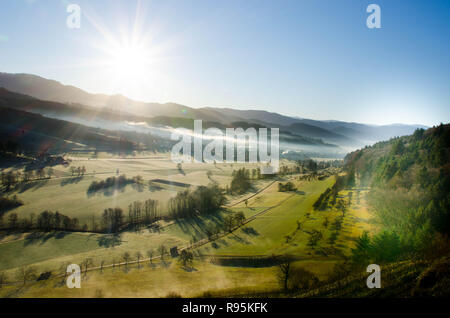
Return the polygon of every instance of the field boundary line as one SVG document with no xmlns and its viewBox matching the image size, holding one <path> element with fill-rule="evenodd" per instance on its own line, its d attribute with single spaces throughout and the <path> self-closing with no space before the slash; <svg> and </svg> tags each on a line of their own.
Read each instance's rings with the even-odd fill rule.
<svg viewBox="0 0 450 318">
<path fill-rule="evenodd" d="M 259 194 L 264 191 L 276 182 L 279 180 L 275 180 L 273 181 L 263 188 L 259 190 L 253 194 L 248 197 L 245 198 L 240 200 L 239 201 L 228 205 L 224 205 L 224 207 L 232 207 Z"/>
</svg>

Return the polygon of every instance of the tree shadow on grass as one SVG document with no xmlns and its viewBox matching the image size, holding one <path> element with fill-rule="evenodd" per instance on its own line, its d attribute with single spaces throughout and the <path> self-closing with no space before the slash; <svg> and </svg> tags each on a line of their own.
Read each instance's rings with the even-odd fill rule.
<svg viewBox="0 0 450 318">
<path fill-rule="evenodd" d="M 45 244 L 48 240 L 53 238 L 56 239 L 61 239 L 67 236 L 72 234 L 68 232 L 58 231 L 54 231 L 52 232 L 33 232 L 27 235 L 24 239 L 24 246 L 33 245 L 33 244 L 37 244 L 39 243 L 41 245 Z"/>
<path fill-rule="evenodd" d="M 121 245 L 122 241 L 121 236 L 120 234 L 116 233 L 117 234 L 103 235 L 97 238 L 97 241 L 99 246 L 107 248 L 116 246 Z"/>
<path fill-rule="evenodd" d="M 21 286 L 16 289 L 15 288 L 10 291 L 10 292 L 7 293 L 2 297 L 7 298 L 18 298 L 28 290 L 27 286 Z"/>
<path fill-rule="evenodd" d="M 163 190 L 163 187 L 160 186 L 152 183 L 150 184 L 149 184 L 148 188 L 150 192 L 154 192 Z"/>
<path fill-rule="evenodd" d="M 241 230 L 246 234 L 252 236 L 258 236 L 260 235 L 259 232 L 258 232 L 252 227 L 245 227 Z"/>
<path fill-rule="evenodd" d="M 65 178 L 61 181 L 60 186 L 63 186 L 71 184 L 76 184 L 80 182 L 84 177 L 82 176 L 75 176 L 77 177 Z"/>
<path fill-rule="evenodd" d="M 144 184 L 140 183 L 134 183 L 131 185 L 133 189 L 139 192 L 143 192 L 144 188 L 145 188 Z"/>
<path fill-rule="evenodd" d="M 93 190 L 89 191 L 89 190 L 86 191 L 88 198 L 89 198 L 93 197 L 97 195 L 100 196 L 103 194 L 103 196 L 109 196 L 107 197 L 113 196 L 116 192 L 123 193 L 125 192 L 126 185 L 122 185 L 120 186 L 113 186 L 106 188 L 102 188 L 97 190 Z"/>
<path fill-rule="evenodd" d="M 13 189 L 19 193 L 22 193 L 27 191 L 31 189 L 34 191 L 42 187 L 47 183 L 49 179 L 42 179 L 40 180 L 36 180 L 25 182 L 18 183 Z"/>
<path fill-rule="evenodd" d="M 231 233 L 233 234 L 228 237 L 233 240 L 234 240 L 239 243 L 247 245 L 250 245 L 251 243 L 251 242 L 240 236 L 235 234 L 236 233 Z"/>
<path fill-rule="evenodd" d="M 59 279 L 53 284 L 53 288 L 57 288 L 64 287 L 66 285 L 66 281 L 67 277 L 66 278 L 59 280 Z"/>
<path fill-rule="evenodd" d="M 199 236 L 207 235 L 207 229 L 211 227 L 218 227 L 222 228 L 224 221 L 224 214 L 228 214 L 232 212 L 226 210 L 220 210 L 222 211 L 215 212 L 208 215 L 202 216 L 195 216 L 188 218 L 179 219 L 175 220 L 175 224 L 185 233 L 191 236 L 194 235 L 201 235 Z"/>
<path fill-rule="evenodd" d="M 162 260 L 160 264 L 161 267 L 164 268 L 169 268 L 172 263 L 172 262 L 165 259 L 166 260 Z"/>
<path fill-rule="evenodd" d="M 187 272 L 194 272 L 198 271 L 197 269 L 191 266 L 181 266 L 181 270 L 182 269 Z"/>
</svg>

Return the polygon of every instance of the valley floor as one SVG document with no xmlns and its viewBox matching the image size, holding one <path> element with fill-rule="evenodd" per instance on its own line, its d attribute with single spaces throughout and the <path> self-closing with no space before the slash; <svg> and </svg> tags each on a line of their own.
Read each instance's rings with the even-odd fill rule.
<svg viewBox="0 0 450 318">
<path fill-rule="evenodd" d="M 283 177 L 280 181 L 292 181 L 298 189 L 293 192 L 278 192 L 278 180 L 264 180 L 259 182 L 254 192 L 230 200 L 226 209 L 216 215 L 161 224 L 160 230 L 145 229 L 139 232 L 125 232 L 118 235 L 87 233 L 67 233 L 61 232 L 37 234 L 4 235 L 0 242 L 0 267 L 13 282 L 18 269 L 25 265 L 33 265 L 39 273 L 51 271 L 52 275 L 49 279 L 36 282 L 9 284 L 0 289 L 0 297 L 161 297 L 174 293 L 183 297 L 225 295 L 244 295 L 248 293 L 266 293 L 279 289 L 276 264 L 260 262 L 258 266 L 248 260 L 265 259 L 273 255 L 290 255 L 294 257 L 296 266 L 304 267 L 324 280 L 336 264 L 341 262 L 354 245 L 354 239 L 372 227 L 364 200 L 364 191 L 360 191 L 361 201 L 357 204 L 354 196 L 349 210 L 346 214 L 338 239 L 330 244 L 328 239 L 331 234 L 329 227 L 324 225 L 325 221 L 330 224 L 341 213 L 332 209 L 324 211 L 314 211 L 312 206 L 322 192 L 334 184 L 334 176 L 324 180 L 300 181 L 297 175 Z M 208 240 L 205 230 L 209 225 L 221 224 L 224 216 L 242 210 L 247 220 L 241 227 L 212 241 Z M 71 263 L 81 264 L 87 258 L 94 260 L 89 271 L 83 277 L 81 289 L 68 289 L 63 282 L 64 265 Z M 170 248 L 175 246 L 180 250 L 190 245 L 196 241 L 194 252 L 195 258 L 192 267 L 184 268 L 179 264 L 178 259 L 167 256 L 163 262 L 155 250 L 162 244 Z M 314 248 L 307 245 L 308 239 L 313 230 L 321 231 L 323 237 Z M 198 181 L 197 175 L 205 172 L 197 171 L 186 169 L 186 176 L 178 179 L 188 182 Z M 126 265 L 121 257 L 124 252 L 129 252 L 134 263 Z M 147 253 L 150 249 L 156 252 L 151 263 L 148 259 Z M 145 257 L 137 264 L 135 254 L 140 251 Z M 340 196 L 348 199 L 348 191 L 343 191 Z M 225 167 L 210 167 L 222 171 Z M 98 269 L 103 261 L 103 270 Z M 108 165 L 100 165 L 106 170 Z M 100 171 L 100 166 L 96 166 L 96 171 Z"/>
</svg>

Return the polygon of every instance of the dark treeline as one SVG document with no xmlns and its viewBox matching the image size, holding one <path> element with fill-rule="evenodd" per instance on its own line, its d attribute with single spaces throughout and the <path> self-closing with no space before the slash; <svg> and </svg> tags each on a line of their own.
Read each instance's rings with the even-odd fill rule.
<svg viewBox="0 0 450 318">
<path fill-rule="evenodd" d="M 155 222 L 161 218 L 160 214 L 158 212 L 158 201 L 150 199 L 143 202 L 139 201 L 135 201 L 129 205 L 128 210 L 129 210 L 128 217 L 128 224 L 130 228 L 136 230 L 136 231 L 140 230 L 142 226 L 148 226 Z"/>
<path fill-rule="evenodd" d="M 311 159 L 308 159 L 304 160 L 297 160 L 296 163 L 296 168 L 295 170 L 301 173 L 310 172 L 312 172 L 325 169 L 332 167 L 337 168 L 342 167 L 342 160 L 324 161 L 316 161 Z"/>
<path fill-rule="evenodd" d="M 297 189 L 293 183 L 289 181 L 284 184 L 280 182 L 279 184 L 278 182 L 278 190 L 279 192 L 283 192 L 296 191 Z"/>
<path fill-rule="evenodd" d="M 7 172 L 2 171 L 0 175 L 0 180 L 2 184 L 6 187 L 6 190 L 8 190 L 13 186 L 21 182 L 26 182 L 34 180 L 39 180 L 47 178 L 48 179 L 54 175 L 54 171 L 52 167 L 48 167 L 47 170 L 42 167 L 35 170 L 24 170 L 24 172 L 11 170 Z"/>
<path fill-rule="evenodd" d="M 46 141 L 50 144 L 54 144 L 54 138 L 59 138 L 63 140 L 68 140 L 92 146 L 100 145 L 103 147 L 116 151 L 131 151 L 137 147 L 135 143 L 120 136 L 113 136 L 113 132 L 106 130 L 102 130 L 62 120 L 45 117 L 41 115 L 10 108 L 0 108 L 0 126 L 11 127 L 11 133 L 6 132 L 4 137 L 19 144 L 19 148 L 15 152 L 37 152 L 41 150 L 42 146 Z M 69 143 L 63 142 L 57 147 L 70 147 Z"/>
<path fill-rule="evenodd" d="M 152 134 L 127 131 L 115 131 L 90 127 L 68 121 L 51 118 L 19 109 L 29 109 L 29 103 L 26 99 L 6 98 L 2 100 L 7 102 L 7 108 L 0 108 L 0 134 L 2 142 L 0 144 L 0 155 L 5 154 L 13 155 L 24 154 L 35 156 L 45 146 L 47 150 L 54 153 L 64 151 L 70 151 L 74 147 L 72 143 L 68 143 L 67 140 L 83 144 L 97 152 L 102 151 L 124 153 L 147 150 L 147 151 L 162 152 L 170 151 L 174 142 Z M 63 112 L 74 105 L 64 105 L 56 103 L 33 100 L 33 107 L 57 109 L 57 112 Z M 53 107 L 57 104 L 61 107 Z"/>
<path fill-rule="evenodd" d="M 118 188 L 122 188 L 126 186 L 127 184 L 136 183 L 142 184 L 143 180 L 141 176 L 136 176 L 132 178 L 127 178 L 125 174 L 121 174 L 123 175 L 116 177 L 115 176 L 109 177 L 107 179 L 99 181 L 93 181 L 88 188 L 87 192 L 92 193 L 113 187 Z"/>
<path fill-rule="evenodd" d="M 117 207 L 115 208 L 109 208 L 104 210 L 101 220 L 104 231 L 108 233 L 114 233 L 119 232 L 119 231 L 121 227 L 124 223 L 124 213 L 122 209 Z"/>
<path fill-rule="evenodd" d="M 324 211 L 327 207 L 329 198 L 332 192 L 331 188 L 327 188 L 319 197 L 315 202 L 312 207 L 316 210 Z"/>
<path fill-rule="evenodd" d="M 128 217 L 126 217 L 124 211 L 118 207 L 105 209 L 101 217 L 101 226 L 99 227 L 97 223 L 92 224 L 90 229 L 87 223 L 81 224 L 77 218 L 72 218 L 57 211 L 53 212 L 47 210 L 40 213 L 37 217 L 32 213 L 29 217 L 19 218 L 18 213 L 9 213 L 6 221 L 2 213 L 0 216 L 0 228 L 12 231 L 28 231 L 35 230 L 47 232 L 54 231 L 81 231 L 86 232 L 88 231 L 102 233 L 116 233 L 128 228 L 138 230 L 144 226 L 148 226 L 161 218 L 157 210 L 158 202 L 154 200 L 150 199 L 143 202 L 137 201 L 130 204 Z"/>
<path fill-rule="evenodd" d="M 354 171 L 352 174 L 351 172 L 344 175 L 335 175 L 335 183 L 331 188 L 327 188 L 320 196 L 313 205 L 314 209 L 322 211 L 326 210 L 329 206 L 329 205 L 333 206 L 336 204 L 338 193 L 342 190 L 348 187 L 355 187 L 355 182 Z"/>
<path fill-rule="evenodd" d="M 169 204 L 169 216 L 173 218 L 180 218 L 191 217 L 197 215 L 203 215 L 217 212 L 226 200 L 223 191 L 215 182 L 207 186 L 199 186 L 193 191 L 189 189 L 178 193 L 176 197 L 170 199 Z"/>
<path fill-rule="evenodd" d="M 39 230 L 47 232 L 52 231 L 58 230 L 69 231 L 76 231 L 80 230 L 79 226 L 79 222 L 77 218 L 71 218 L 65 215 L 58 212 L 59 211 L 54 212 L 46 210 L 42 212 L 36 217 L 33 213 L 27 218 L 19 218 L 17 213 L 9 213 L 7 221 L 3 221 L 3 216 L 0 222 L 0 227 L 15 231 L 20 231 Z"/>
</svg>

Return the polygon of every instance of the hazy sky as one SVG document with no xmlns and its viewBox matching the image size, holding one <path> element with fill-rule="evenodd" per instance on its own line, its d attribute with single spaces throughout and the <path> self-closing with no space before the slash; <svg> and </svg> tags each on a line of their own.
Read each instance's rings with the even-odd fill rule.
<svg viewBox="0 0 450 318">
<path fill-rule="evenodd" d="M 121 93 L 137 100 L 160 102 L 175 102 L 194 107 L 229 107 L 243 109 L 262 109 L 305 118 L 342 120 L 381 124 L 390 123 L 417 123 L 431 125 L 450 121 L 450 1 L 317 0 L 269 1 L 260 0 L 220 1 L 181 0 L 125 1 L 98 0 L 94 1 L 0 0 L 0 72 L 32 73 L 96 93 Z M 381 29 L 367 29 L 366 24 L 366 8 L 371 2 L 381 6 Z M 82 9 L 81 29 L 69 29 L 66 25 L 68 3 L 77 3 Z"/>
</svg>

